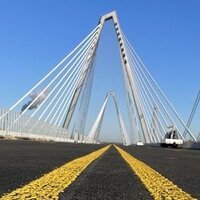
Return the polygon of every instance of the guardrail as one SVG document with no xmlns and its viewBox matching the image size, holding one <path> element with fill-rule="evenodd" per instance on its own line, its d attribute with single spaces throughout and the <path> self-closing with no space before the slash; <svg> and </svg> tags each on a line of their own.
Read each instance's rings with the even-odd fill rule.
<svg viewBox="0 0 200 200">
<path fill-rule="evenodd" d="M 38 119 L 31 118 L 30 116 L 24 115 L 20 116 L 20 112 L 10 111 L 8 109 L 0 107 L 0 135 L 4 137 L 17 137 L 37 139 L 42 139 L 47 140 L 71 142 L 75 140 L 70 139 L 70 135 L 66 128 L 65 129 L 61 127 L 55 126 L 46 122 L 37 120 Z"/>
</svg>

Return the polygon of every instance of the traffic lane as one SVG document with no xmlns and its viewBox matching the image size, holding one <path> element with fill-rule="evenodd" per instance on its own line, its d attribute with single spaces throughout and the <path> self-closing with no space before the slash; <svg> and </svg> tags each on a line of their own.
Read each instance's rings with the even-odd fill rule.
<svg viewBox="0 0 200 200">
<path fill-rule="evenodd" d="M 149 192 L 145 188 L 138 178 L 134 174 L 129 166 L 125 162 L 114 147 L 111 147 L 105 154 L 95 161 L 80 175 L 78 179 L 69 186 L 64 192 L 65 193 L 60 194 L 60 200 L 83 200 L 87 199 L 94 200 L 114 200 L 112 199 L 118 200 L 122 200 L 122 199 L 126 200 L 131 199 L 150 200 L 152 199 Z"/>
<path fill-rule="evenodd" d="M 9 192 L 19 187 L 24 185 L 48 172 L 74 159 L 85 155 L 89 153 L 102 147 L 103 146 L 97 145 L 78 144 L 62 143 L 49 143 L 29 141 L 11 140 L 1 140 L 0 143 L 0 197 L 4 193 Z"/>
<path fill-rule="evenodd" d="M 139 147 L 132 146 L 128 147 L 121 147 L 135 157 L 147 164 L 164 176 L 180 187 L 185 191 L 189 193 L 194 197 L 200 199 L 200 162 L 200 151 L 196 150 L 177 149 L 167 148 L 145 147 Z"/>
<path fill-rule="evenodd" d="M 86 155 L 73 160 L 57 168 L 52 171 L 33 181 L 5 195 L 0 198 L 1 200 L 22 199 L 39 199 L 37 200 L 44 199 L 54 200 L 58 199 L 58 195 L 73 182 L 75 181 L 82 171 L 84 171 L 91 163 L 105 152 L 110 146 L 107 146 L 92 152 Z"/>
</svg>

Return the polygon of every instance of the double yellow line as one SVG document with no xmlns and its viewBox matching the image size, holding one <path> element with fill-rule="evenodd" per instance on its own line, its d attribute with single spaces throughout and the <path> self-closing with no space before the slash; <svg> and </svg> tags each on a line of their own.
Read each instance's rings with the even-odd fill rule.
<svg viewBox="0 0 200 200">
<path fill-rule="evenodd" d="M 19 188 L 3 196 L 0 200 L 57 200 L 59 197 L 59 193 L 63 192 L 65 188 L 67 188 L 79 175 L 85 168 L 106 151 L 107 151 L 110 146 L 107 146 L 87 155 L 74 160 L 58 168 L 47 174 L 46 174 L 40 178 L 33 181 L 21 188 Z"/>
<path fill-rule="evenodd" d="M 191 195 L 185 192 L 166 178 L 164 177 L 156 171 L 144 163 L 135 158 L 131 155 L 122 149 L 116 146 L 115 146 L 118 151 L 134 172 L 139 178 L 155 200 L 195 200 L 195 198 L 192 198 Z"/>
<path fill-rule="evenodd" d="M 43 199 L 48 200 L 56 200 L 59 198 L 59 194 L 65 190 L 79 175 L 79 174 L 83 172 L 85 168 L 104 153 L 109 149 L 110 145 L 107 146 L 87 155 L 74 160 L 60 167 L 45 175 L 40 178 L 33 181 L 23 187 L 17 189 L 7 194 L 0 198 L 0 200 L 30 200 L 32 199 L 39 200 Z M 185 192 L 177 186 L 157 172 L 144 163 L 135 158 L 119 147 L 114 145 L 115 147 L 134 172 L 136 174 L 155 200 L 194 200 L 191 195 Z"/>
</svg>

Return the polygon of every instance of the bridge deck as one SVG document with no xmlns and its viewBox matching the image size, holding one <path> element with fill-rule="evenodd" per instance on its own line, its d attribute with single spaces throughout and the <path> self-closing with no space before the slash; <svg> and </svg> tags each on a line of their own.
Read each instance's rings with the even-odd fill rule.
<svg viewBox="0 0 200 200">
<path fill-rule="evenodd" d="M 101 145 L 72 144 L 52 143 L 43 143 L 27 141 L 8 141 L 2 140 L 0 143 L 0 196 L 4 194 L 12 191 L 27 184 L 31 181 L 39 178 L 44 174 L 69 162 L 74 159 L 88 154 L 102 147 Z M 152 199 L 151 195 L 140 180 L 122 158 L 117 150 L 112 146 L 109 150 L 89 165 L 77 179 L 66 189 L 59 195 L 59 199 Z M 200 176 L 199 178 L 200 170 L 200 151 L 186 150 L 179 150 L 143 147 L 122 147 L 124 150 L 145 163 L 152 168 L 176 184 L 186 192 L 190 194 L 194 197 L 200 199 Z"/>
</svg>

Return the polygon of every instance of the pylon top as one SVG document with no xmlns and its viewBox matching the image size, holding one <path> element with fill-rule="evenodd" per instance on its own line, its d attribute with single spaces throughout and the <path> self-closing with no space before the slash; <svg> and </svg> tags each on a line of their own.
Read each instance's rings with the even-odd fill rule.
<svg viewBox="0 0 200 200">
<path fill-rule="evenodd" d="M 103 24 L 104 22 L 112 19 L 114 22 L 115 23 L 119 22 L 118 21 L 117 15 L 116 11 L 112 11 L 112 12 L 106 14 L 102 16 L 101 17 L 99 21 L 99 23 Z"/>
</svg>

